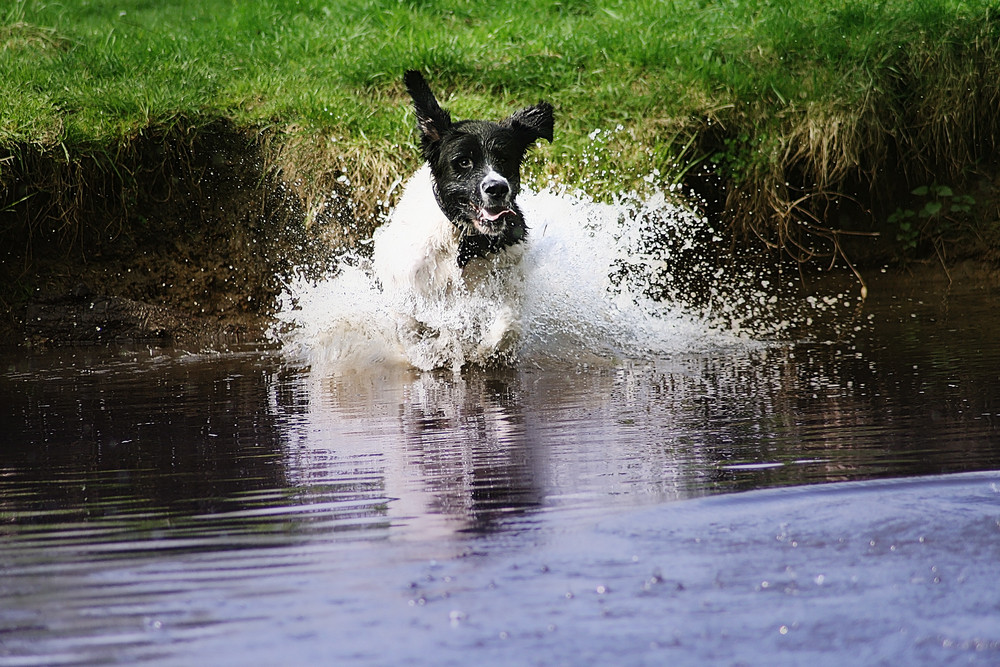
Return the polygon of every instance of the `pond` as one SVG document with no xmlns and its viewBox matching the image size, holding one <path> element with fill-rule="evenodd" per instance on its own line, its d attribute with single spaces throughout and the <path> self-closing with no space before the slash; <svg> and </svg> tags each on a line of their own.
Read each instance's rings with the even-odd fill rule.
<svg viewBox="0 0 1000 667">
<path fill-rule="evenodd" d="M 132 344 L 4 351 L 0 368 L 3 445 L 0 462 L 0 665 L 124 663 L 205 664 L 548 664 L 998 664 L 1000 653 L 1000 350 L 998 286 L 978 279 L 919 281 L 907 276 L 876 274 L 862 302 L 850 280 L 823 282 L 830 306 L 784 337 L 720 334 L 691 315 L 675 315 L 668 347 L 569 355 L 581 338 L 529 336 L 527 355 L 514 365 L 421 371 L 404 364 L 328 365 L 302 354 L 302 343 L 197 353 Z"/>
</svg>

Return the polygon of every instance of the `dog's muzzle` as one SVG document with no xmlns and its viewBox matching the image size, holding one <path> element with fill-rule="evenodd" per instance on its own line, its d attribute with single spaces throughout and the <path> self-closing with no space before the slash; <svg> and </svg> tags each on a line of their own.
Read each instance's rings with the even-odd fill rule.
<svg viewBox="0 0 1000 667">
<path fill-rule="evenodd" d="M 511 208 L 511 187 L 508 180 L 492 170 L 480 183 L 480 192 L 483 205 L 475 206 L 476 212 L 474 225 L 479 232 L 488 235 L 497 235 L 503 232 L 505 224 L 505 218 L 509 216 L 516 216 L 516 212 Z"/>
</svg>

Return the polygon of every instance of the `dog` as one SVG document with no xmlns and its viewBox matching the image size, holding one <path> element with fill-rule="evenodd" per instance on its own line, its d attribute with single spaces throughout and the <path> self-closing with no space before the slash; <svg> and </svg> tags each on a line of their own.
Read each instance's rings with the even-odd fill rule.
<svg viewBox="0 0 1000 667">
<path fill-rule="evenodd" d="M 441 107 L 421 73 L 411 70 L 404 74 L 404 84 L 413 102 L 424 165 L 411 177 L 388 223 L 375 232 L 372 266 L 383 291 L 407 319 L 401 333 L 405 344 L 437 338 L 439 343 L 451 344 L 444 339 L 462 334 L 431 320 L 436 306 L 454 304 L 465 298 L 468 304 L 491 302 L 496 306 L 488 322 L 472 322 L 480 328 L 476 354 L 484 358 L 499 349 L 509 349 L 518 334 L 517 295 L 519 278 L 517 268 L 529 230 L 516 199 L 520 191 L 520 166 L 529 148 L 540 139 L 553 140 L 554 112 L 552 105 L 543 101 L 515 112 L 499 122 L 480 120 L 453 121 L 449 112 Z"/>
</svg>

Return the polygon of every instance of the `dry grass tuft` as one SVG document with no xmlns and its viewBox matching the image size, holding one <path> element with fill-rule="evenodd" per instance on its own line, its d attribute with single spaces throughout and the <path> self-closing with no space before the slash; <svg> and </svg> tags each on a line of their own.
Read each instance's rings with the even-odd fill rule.
<svg viewBox="0 0 1000 667">
<path fill-rule="evenodd" d="M 17 21 L 0 26 L 0 51 L 23 51 L 27 50 L 40 51 L 55 51 L 68 48 L 71 42 L 63 36 L 54 28 L 38 26 L 22 21 Z"/>
</svg>

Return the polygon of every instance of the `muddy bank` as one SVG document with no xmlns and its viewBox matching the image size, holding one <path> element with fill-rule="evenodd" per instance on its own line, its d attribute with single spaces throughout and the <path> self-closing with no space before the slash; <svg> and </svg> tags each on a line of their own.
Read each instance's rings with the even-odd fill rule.
<svg viewBox="0 0 1000 667">
<path fill-rule="evenodd" d="M 295 272 L 317 275 L 335 266 L 341 251 L 369 237 L 382 212 L 384 189 L 376 186 L 363 194 L 351 188 L 350 157 L 334 159 L 266 132 L 242 130 L 221 122 L 198 128 L 181 123 L 145 132 L 114 152 L 97 150 L 81 157 L 24 146 L 2 158 L 0 216 L 0 344 L 99 343 L 124 339 L 201 348 L 262 340 L 286 280 Z M 852 229 L 872 229 L 861 219 L 868 211 L 853 198 L 850 207 L 832 208 L 822 229 L 845 229 L 844 233 L 811 234 L 810 245 L 790 254 L 736 235 L 725 243 L 742 246 L 741 261 L 805 263 L 794 267 L 811 274 L 834 263 L 835 271 L 848 272 L 848 260 L 861 277 L 888 264 L 932 281 L 967 280 L 994 281 L 1000 255 L 1000 223 L 1000 179 L 982 177 L 976 185 L 976 210 L 928 218 L 917 217 L 927 195 L 900 199 L 896 209 L 915 211 L 913 224 L 936 225 L 941 233 L 920 235 L 931 243 L 907 249 L 911 256 L 901 264 L 897 224 L 876 234 L 851 234 Z M 692 175 L 691 185 L 706 202 L 725 202 L 725 183 Z M 705 213 L 721 221 L 715 228 L 726 228 L 725 213 L 708 204 Z"/>
<path fill-rule="evenodd" d="M 0 326 L 0 338 L 4 343 L 93 342 L 124 338 L 197 345 L 216 340 L 259 339 L 284 283 L 293 271 L 320 272 L 332 266 L 346 230 L 354 228 L 354 212 L 348 197 L 339 197 L 338 181 L 320 184 L 326 196 L 319 216 L 315 200 L 280 162 L 281 152 L 268 152 L 268 139 L 219 124 L 196 131 L 178 126 L 149 133 L 114 154 L 101 152 L 74 159 L 27 149 L 5 159 L 4 200 L 0 206 L 0 301 L 4 312 Z"/>
</svg>

